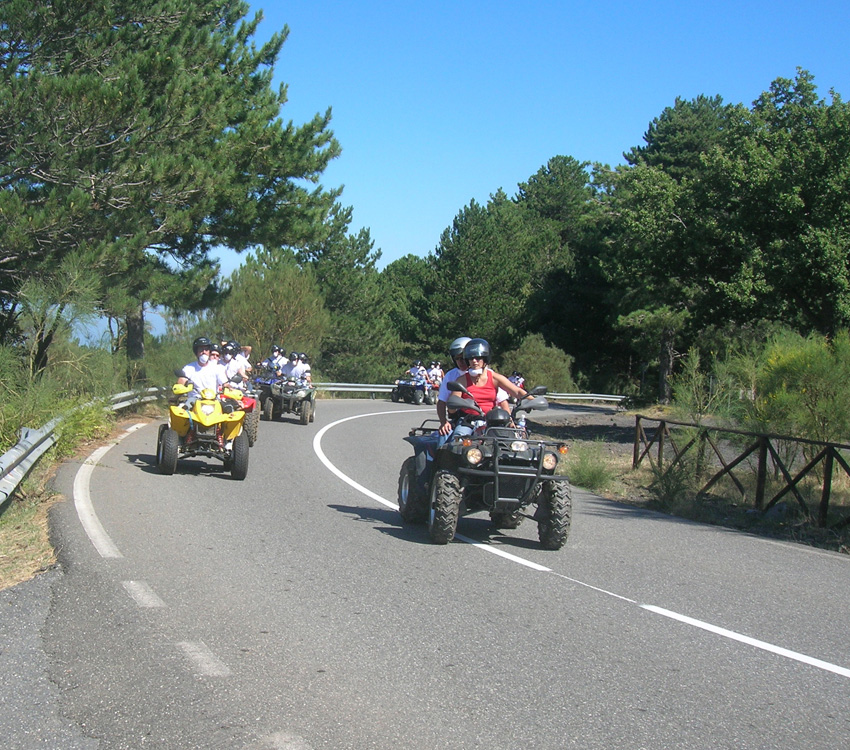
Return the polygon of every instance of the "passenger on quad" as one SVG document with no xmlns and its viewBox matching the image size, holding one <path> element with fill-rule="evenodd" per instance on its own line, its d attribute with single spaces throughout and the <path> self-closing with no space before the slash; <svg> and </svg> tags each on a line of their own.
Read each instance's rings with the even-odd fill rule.
<svg viewBox="0 0 850 750">
<path fill-rule="evenodd" d="M 296 380 L 311 380 L 309 367 L 300 362 L 299 352 L 292 351 L 290 354 L 288 362 L 282 366 L 281 373 L 284 378 Z"/>
<path fill-rule="evenodd" d="M 441 437 L 441 444 L 445 442 L 454 427 L 449 418 L 447 403 L 450 394 L 448 383 L 462 378 L 467 370 L 467 364 L 463 354 L 465 345 L 473 340 L 469 337 L 463 336 L 457 338 L 450 344 L 449 351 L 452 360 L 456 366 L 447 372 L 440 386 L 437 404 L 437 412 L 440 423 L 438 431 Z M 503 407 L 508 398 L 508 393 L 499 387 L 497 401 Z"/>
<path fill-rule="evenodd" d="M 244 358 L 240 356 L 240 349 L 237 343 L 232 341 L 226 343 L 222 348 L 222 362 L 228 382 L 232 382 L 238 389 L 245 390 L 249 377 L 246 370 Z M 241 382 L 234 381 L 233 378 L 238 374 L 241 378 Z"/>
<path fill-rule="evenodd" d="M 462 355 L 467 368 L 462 377 L 455 379 L 465 387 L 469 395 L 464 394 L 463 398 L 469 400 L 474 399 L 485 414 L 498 407 L 509 414 L 509 407 L 504 398 L 500 398 L 500 390 L 505 391 L 516 399 L 526 395 L 526 391 L 489 367 L 491 353 L 489 344 L 485 339 L 476 338 L 469 341 L 464 347 Z M 472 434 L 472 427 L 463 421 L 454 428 L 453 435 Z M 475 408 L 464 412 L 469 416 L 477 417 L 480 413 Z"/>
<path fill-rule="evenodd" d="M 303 367 L 304 373 L 304 377 L 308 382 L 312 382 L 312 370 L 307 353 L 299 353 L 299 362 Z"/>
</svg>

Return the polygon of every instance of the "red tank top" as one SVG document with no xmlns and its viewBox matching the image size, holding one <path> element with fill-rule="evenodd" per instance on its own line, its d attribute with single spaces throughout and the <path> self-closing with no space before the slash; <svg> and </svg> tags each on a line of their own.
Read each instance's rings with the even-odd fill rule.
<svg viewBox="0 0 850 750">
<path fill-rule="evenodd" d="M 471 377 L 467 372 L 465 376 L 466 380 L 465 384 L 467 389 L 484 412 L 485 414 L 496 406 L 497 389 L 494 383 L 492 370 L 485 370 L 486 378 L 486 382 L 482 385 L 474 385 Z"/>
</svg>

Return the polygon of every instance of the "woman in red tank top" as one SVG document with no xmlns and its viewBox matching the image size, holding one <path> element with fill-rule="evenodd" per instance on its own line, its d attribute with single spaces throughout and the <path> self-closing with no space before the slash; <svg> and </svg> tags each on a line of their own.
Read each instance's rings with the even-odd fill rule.
<svg viewBox="0 0 850 750">
<path fill-rule="evenodd" d="M 464 348 L 463 355 L 468 367 L 464 384 L 469 392 L 485 413 L 496 406 L 497 389 L 501 387 L 505 391 L 518 398 L 525 395 L 526 391 L 515 384 L 505 377 L 487 367 L 490 357 L 490 348 L 488 342 L 483 339 L 471 339 Z"/>
</svg>

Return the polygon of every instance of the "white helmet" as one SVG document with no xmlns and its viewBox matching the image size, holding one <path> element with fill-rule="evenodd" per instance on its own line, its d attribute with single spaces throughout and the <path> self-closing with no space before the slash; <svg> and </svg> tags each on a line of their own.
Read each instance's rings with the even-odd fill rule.
<svg viewBox="0 0 850 750">
<path fill-rule="evenodd" d="M 456 338 L 450 345 L 449 350 L 450 355 L 453 361 L 454 360 L 461 356 L 466 345 L 472 338 L 464 336 Z"/>
</svg>

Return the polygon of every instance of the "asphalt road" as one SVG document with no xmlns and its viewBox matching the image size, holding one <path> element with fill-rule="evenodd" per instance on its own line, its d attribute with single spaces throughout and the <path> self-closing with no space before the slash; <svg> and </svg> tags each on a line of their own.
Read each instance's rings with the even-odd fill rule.
<svg viewBox="0 0 850 750">
<path fill-rule="evenodd" d="M 67 501 L 56 506 L 51 520 L 62 571 L 13 591 L 15 609 L 32 613 L 25 600 L 32 597 L 42 609 L 40 633 L 26 652 L 41 663 L 33 717 L 45 714 L 44 722 L 2 719 L 4 747 L 311 749 L 322 748 L 842 748 L 850 746 L 849 557 L 682 521 L 609 502 L 576 490 L 572 532 L 564 550 L 541 551 L 531 520 L 515 531 L 493 532 L 485 515 L 465 517 L 459 524 L 460 539 L 445 547 L 430 545 L 425 528 L 402 526 L 394 506 L 398 469 L 409 449 L 400 437 L 434 411 L 377 401 L 321 401 L 315 423 L 303 427 L 291 419 L 262 424 L 245 482 L 232 481 L 211 459 L 182 460 L 174 477 L 159 476 L 154 465 L 156 424 L 130 431 L 86 468 L 69 461 L 56 480 Z"/>
</svg>

